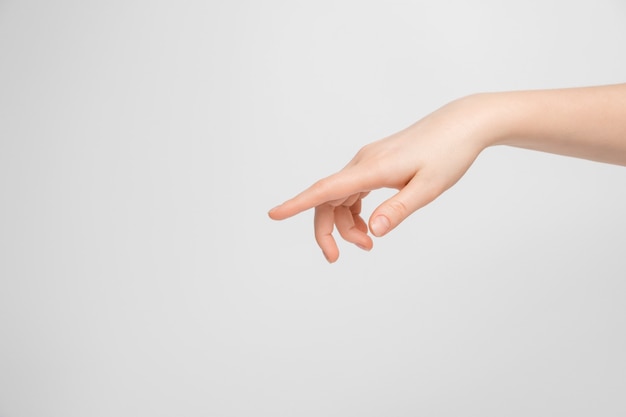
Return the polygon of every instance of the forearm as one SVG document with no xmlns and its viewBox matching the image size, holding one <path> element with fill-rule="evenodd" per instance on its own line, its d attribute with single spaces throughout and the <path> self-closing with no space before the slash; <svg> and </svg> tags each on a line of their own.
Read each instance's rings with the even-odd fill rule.
<svg viewBox="0 0 626 417">
<path fill-rule="evenodd" d="M 486 110 L 492 114 L 493 134 L 489 136 L 483 146 L 489 146 L 501 144 L 622 165 L 626 165 L 626 84 L 605 86 L 552 90 L 546 90 L 480 94 L 472 97 L 483 104 Z"/>
</svg>

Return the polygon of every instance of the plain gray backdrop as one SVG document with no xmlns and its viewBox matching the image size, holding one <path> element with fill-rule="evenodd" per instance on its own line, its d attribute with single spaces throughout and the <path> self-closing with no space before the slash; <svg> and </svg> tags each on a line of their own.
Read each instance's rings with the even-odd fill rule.
<svg viewBox="0 0 626 417">
<path fill-rule="evenodd" d="M 267 210 L 345 165 L 361 146 L 402 129 L 450 100 L 475 92 L 609 84 L 626 81 L 626 4 L 623 0 L 436 1 L 34 1 L 0 0 L 0 417 L 45 416 L 511 416 L 626 416 L 626 168 L 506 147 L 487 149 L 457 185 L 365 252 L 341 242 L 339 263 L 328 265 L 313 240 L 311 212 L 277 223 L 267 219 Z M 393 191 L 381 189 L 363 202 L 366 216 Z"/>
</svg>

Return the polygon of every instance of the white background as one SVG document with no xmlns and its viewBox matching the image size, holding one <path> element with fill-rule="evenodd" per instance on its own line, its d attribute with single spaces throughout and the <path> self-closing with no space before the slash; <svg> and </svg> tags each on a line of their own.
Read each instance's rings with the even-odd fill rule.
<svg viewBox="0 0 626 417">
<path fill-rule="evenodd" d="M 345 1 L 0 1 L 0 416 L 541 416 L 626 415 L 626 219 L 626 169 L 619 167 L 511 148 L 487 149 L 456 187 L 414 215 L 366 253 L 342 243 L 339 263 L 328 266 L 313 240 L 311 212 L 277 224 L 266 217 L 267 210 L 344 165 L 362 145 L 402 129 L 450 100 L 475 92 L 607 84 L 626 81 L 626 4 L 622 1 Z M 374 193 L 366 199 L 365 215 L 388 196 L 389 190 Z"/>
</svg>

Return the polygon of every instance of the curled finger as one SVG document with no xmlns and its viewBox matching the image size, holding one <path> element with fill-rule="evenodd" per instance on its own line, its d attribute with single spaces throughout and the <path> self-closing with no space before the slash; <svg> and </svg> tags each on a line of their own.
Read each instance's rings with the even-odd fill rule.
<svg viewBox="0 0 626 417">
<path fill-rule="evenodd" d="M 339 251 L 336 242 L 332 235 L 334 228 L 334 210 L 332 206 L 325 204 L 315 208 L 314 224 L 315 234 L 315 238 L 317 243 L 321 249 L 328 262 L 333 263 L 339 258 Z"/>
<path fill-rule="evenodd" d="M 344 240 L 345 240 L 356 245 L 362 249 L 367 250 L 371 250 L 373 245 L 371 238 L 361 228 L 356 226 L 353 215 L 350 210 L 350 209 L 344 206 L 335 207 L 334 214 L 334 220 L 338 231 Z"/>
</svg>

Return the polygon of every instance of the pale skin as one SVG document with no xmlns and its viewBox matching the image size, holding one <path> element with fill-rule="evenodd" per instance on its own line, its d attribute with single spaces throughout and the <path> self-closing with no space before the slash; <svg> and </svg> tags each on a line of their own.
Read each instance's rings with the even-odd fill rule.
<svg viewBox="0 0 626 417">
<path fill-rule="evenodd" d="M 411 214 L 432 201 L 458 181 L 484 149 L 497 145 L 507 145 L 626 166 L 626 84 L 578 88 L 476 94 L 453 101 L 399 132 L 363 147 L 341 171 L 320 180 L 299 194 L 271 210 L 268 215 L 275 220 L 283 220 L 311 208 L 315 208 L 314 225 L 316 240 L 327 260 L 332 263 L 338 259 L 339 252 L 333 233 L 335 227 L 343 239 L 365 250 L 372 250 L 373 242 L 369 234 L 380 238 L 392 230 Z M 371 191 L 381 188 L 396 188 L 398 192 L 375 209 L 366 224 L 361 215 L 361 201 Z"/>
</svg>

